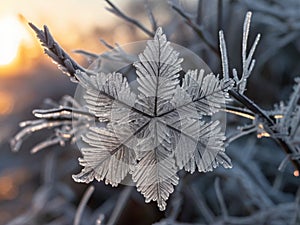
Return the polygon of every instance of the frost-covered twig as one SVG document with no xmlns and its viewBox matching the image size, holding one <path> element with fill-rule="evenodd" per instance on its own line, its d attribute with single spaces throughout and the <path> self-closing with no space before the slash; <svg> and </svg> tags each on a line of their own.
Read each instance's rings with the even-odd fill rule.
<svg viewBox="0 0 300 225">
<path fill-rule="evenodd" d="M 266 132 L 265 134 L 273 138 L 281 147 L 287 155 L 294 154 L 293 146 L 289 142 L 282 138 L 277 135 L 281 133 L 276 130 L 276 125 L 275 120 L 251 100 L 243 94 L 245 90 L 248 79 L 253 69 L 256 61 L 252 59 L 257 45 L 261 36 L 258 34 L 255 40 L 253 45 L 250 50 L 247 56 L 247 45 L 249 33 L 250 24 L 251 20 L 251 12 L 248 12 L 246 16 L 243 28 L 242 55 L 242 62 L 243 72 L 241 78 L 238 78 L 236 69 L 233 69 L 233 78 L 235 82 L 236 89 L 232 89 L 228 91 L 231 96 L 254 114 L 258 122 L 257 125 L 262 127 Z M 229 78 L 229 66 L 226 45 L 223 32 L 221 31 L 219 32 L 220 46 L 221 57 L 223 72 L 223 76 L 225 80 Z M 299 176 L 300 166 L 300 161 L 290 159 L 295 168 L 294 176 Z"/>
<path fill-rule="evenodd" d="M 255 40 L 247 56 L 247 48 L 249 32 L 250 28 L 252 12 L 248 12 L 245 19 L 243 30 L 242 54 L 242 62 L 243 72 L 241 77 L 239 81 L 237 77 L 235 77 L 235 78 L 239 93 L 243 93 L 245 91 L 247 80 L 250 76 L 255 64 L 255 60 L 253 58 L 254 53 L 258 43 L 260 39 L 260 34 L 257 35 Z"/>
<path fill-rule="evenodd" d="M 49 30 L 47 26 L 44 26 L 44 30 L 41 30 L 37 28 L 34 24 L 30 23 L 29 22 L 30 27 L 34 30 L 37 35 L 38 38 L 41 42 L 45 52 L 49 57 L 51 57 L 54 62 L 57 63 L 60 70 L 65 73 L 71 77 L 71 80 L 75 82 L 77 80 L 75 76 L 76 69 L 77 70 L 86 71 L 86 70 L 73 60 L 63 49 L 54 39 Z"/>
<path fill-rule="evenodd" d="M 242 53 L 242 67 L 243 71 L 240 79 L 239 77 L 238 77 L 236 69 L 233 69 L 233 78 L 235 82 L 237 91 L 241 94 L 243 94 L 246 88 L 247 81 L 250 76 L 255 64 L 255 60 L 253 58 L 254 53 L 258 43 L 260 39 L 260 34 L 257 35 L 255 40 L 247 56 L 247 47 L 249 32 L 251 21 L 251 17 L 252 13 L 248 12 L 245 19 L 243 29 Z M 229 77 L 229 66 L 227 52 L 226 44 L 224 36 L 223 31 L 219 31 L 219 42 L 220 47 L 221 57 L 223 72 L 223 77 L 226 79 L 230 78 Z"/>
<path fill-rule="evenodd" d="M 100 42 L 110 51 L 104 53 L 100 55 L 101 58 L 111 60 L 115 62 L 119 62 L 131 64 L 131 63 L 136 61 L 137 59 L 137 57 L 133 55 L 126 52 L 120 45 L 116 43 L 115 46 L 115 47 L 104 40 L 100 38 Z"/>
<path fill-rule="evenodd" d="M 93 62 L 93 61 L 98 59 L 99 57 L 99 55 L 94 53 L 83 50 L 76 50 L 73 52 L 80 54 L 84 56 L 89 60 L 87 61 Z"/>
<path fill-rule="evenodd" d="M 26 127 L 16 134 L 14 138 L 10 142 L 12 150 L 14 151 L 18 151 L 26 137 L 30 136 L 33 133 L 41 130 L 64 126 L 69 126 L 73 123 L 69 120 L 54 120 L 50 121 L 44 120 L 36 120 L 32 121 L 26 121 L 22 123 L 20 123 L 21 128 L 23 124 L 26 124 Z M 45 147 L 48 147 L 52 145 L 56 144 L 60 142 L 60 140 L 54 140 L 56 141 L 51 140 L 47 140 L 46 143 L 39 144 L 39 145 L 33 148 L 35 152 L 39 150 L 41 146 Z"/>
<path fill-rule="evenodd" d="M 257 115 L 259 117 L 257 121 L 261 121 L 264 125 L 264 128 L 269 135 L 278 143 L 285 152 L 288 155 L 293 153 L 294 152 L 293 147 L 287 142 L 276 134 L 278 134 L 276 130 L 274 130 L 275 126 L 275 123 L 273 119 L 264 111 L 252 101 L 244 95 L 234 90 L 229 90 L 229 94 L 235 98 L 235 99 L 241 103 L 247 108 Z M 291 163 L 294 165 L 295 169 L 294 174 L 295 176 L 299 176 L 300 166 L 300 162 L 297 160 L 292 160 L 291 158 Z"/>
<path fill-rule="evenodd" d="M 45 148 L 59 144 L 59 145 L 64 146 L 68 142 L 75 142 L 79 135 L 85 130 L 89 123 L 89 121 L 92 121 L 96 118 L 80 106 L 78 102 L 72 98 L 64 96 L 61 101 L 61 104 L 57 104 L 57 108 L 33 110 L 33 114 L 38 119 L 34 120 L 26 121 L 20 123 L 21 130 L 14 136 L 10 142 L 13 151 L 18 151 L 26 138 L 36 132 L 46 129 L 51 129 L 55 128 L 53 134 L 47 139 L 39 143 L 31 149 L 31 153 L 35 153 Z M 68 106 L 71 102 L 75 107 Z"/>
</svg>

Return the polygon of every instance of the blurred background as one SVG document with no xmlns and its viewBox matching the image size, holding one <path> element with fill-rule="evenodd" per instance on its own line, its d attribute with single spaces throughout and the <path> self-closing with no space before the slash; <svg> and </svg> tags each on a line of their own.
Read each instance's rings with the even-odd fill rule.
<svg viewBox="0 0 300 225">
<path fill-rule="evenodd" d="M 122 25 L 115 16 L 105 10 L 106 3 L 100 0 L 82 1 L 75 0 L 57 1 L 44 1 L 32 0 L 28 1 L 8 0 L 0 0 L 0 142 L 1 146 L 0 153 L 0 224 L 4 224 L 14 218 L 23 214 L 30 207 L 32 199 L 43 181 L 41 173 L 52 150 L 46 153 L 41 152 L 37 157 L 30 155 L 30 148 L 41 139 L 46 138 L 48 134 L 38 134 L 33 140 L 29 140 L 20 153 L 12 153 L 9 146 L 9 140 L 18 130 L 18 124 L 23 120 L 32 119 L 31 111 L 42 106 L 44 98 L 51 98 L 58 101 L 63 95 L 73 95 L 76 85 L 70 82 L 68 78 L 64 76 L 44 53 L 36 36 L 27 23 L 31 22 L 42 29 L 43 24 L 48 26 L 59 43 L 81 64 L 87 65 L 86 60 L 73 52 L 73 50 L 82 49 L 98 53 L 105 51 L 105 47 L 101 45 L 99 39 L 103 38 L 110 43 L 126 43 L 135 35 Z M 115 1 L 121 8 L 128 9 L 126 1 Z M 71 183 L 71 170 L 65 178 Z M 76 166 L 77 156 L 73 157 L 75 150 L 71 155 Z M 72 201 L 76 201 L 76 197 L 72 196 Z M 26 220 L 22 220 L 21 224 L 25 224 Z M 70 221 L 74 220 L 71 215 Z"/>
<path fill-rule="evenodd" d="M 140 29 L 106 10 L 109 5 L 103 0 L 55 0 L 47 1 L 29 0 L 25 1 L 13 0 L 0 0 L 0 191 L 0 224 L 72 224 L 80 200 L 87 185 L 73 182 L 70 175 L 80 171 L 76 161 L 80 155 L 75 146 L 53 147 L 31 156 L 30 150 L 35 144 L 49 136 L 47 131 L 36 134 L 25 142 L 19 153 L 12 153 L 9 146 L 9 140 L 19 129 L 18 125 L 21 121 L 33 119 L 32 110 L 43 106 L 43 99 L 50 98 L 57 101 L 64 95 L 73 95 L 77 86 L 64 76 L 44 53 L 34 33 L 27 24 L 31 22 L 41 29 L 43 25 L 47 25 L 56 40 L 77 62 L 86 67 L 90 64 L 89 60 L 73 51 L 80 49 L 99 54 L 107 51 L 107 47 L 100 43 L 100 38 L 114 46 L 115 43 L 122 44 L 151 38 Z M 234 1 L 229 0 L 219 1 L 188 0 L 169 1 L 181 10 L 179 14 L 167 1 L 151 0 L 116 0 L 112 2 L 127 15 L 134 18 L 151 31 L 153 26 L 149 17 L 150 8 L 158 25 L 163 27 L 169 39 L 192 50 L 202 58 L 216 74 L 221 72 L 219 57 L 190 26 L 192 22 L 201 28 L 213 47 L 218 49 L 218 29 L 224 30 L 231 65 L 241 70 L 241 44 L 243 20 L 247 10 L 253 10 L 253 22 L 251 28 L 249 41 L 253 43 L 256 33 L 262 33 L 262 39 L 255 55 L 257 63 L 248 87 L 247 95 L 264 108 L 271 109 L 278 100 L 287 100 L 296 76 L 300 74 L 300 3 L 296 0 L 289 0 L 287 4 L 276 0 Z M 197 174 L 185 176 L 184 181 L 193 183 L 193 187 L 204 195 L 204 202 L 210 207 L 216 219 L 221 211 L 216 204 L 215 192 L 209 189 L 217 176 L 224 182 L 225 201 L 232 203 L 229 210 L 235 216 L 248 216 L 260 209 L 259 205 L 262 198 L 266 206 L 294 201 L 299 182 L 289 174 L 278 172 L 277 168 L 284 156 L 270 140 L 263 140 L 258 143 L 254 135 L 232 145 L 228 151 L 236 167 L 230 175 L 222 169 L 213 174 Z M 120 193 L 126 193 L 125 187 L 112 188 L 101 183 L 94 183 L 96 190 L 87 207 L 82 224 L 95 224 L 100 215 L 108 219 L 118 203 Z M 145 204 L 141 195 L 133 190 L 123 209 L 117 224 L 152 224 L 171 214 L 173 210 L 162 213 L 158 211 L 155 204 Z M 182 202 L 182 210 L 176 215 L 181 221 L 192 223 L 202 222 L 208 218 L 202 216 L 201 204 L 194 209 L 189 209 L 188 202 L 194 198 L 180 189 L 170 204 L 173 208 L 179 198 Z M 255 171 L 241 165 L 245 161 L 237 159 L 236 166 L 234 159 L 239 157 L 242 145 Z M 235 182 L 225 183 L 230 177 L 243 187 L 240 193 L 246 198 L 237 200 L 234 188 Z M 230 125 L 236 125 L 241 121 L 230 117 Z M 238 180 L 241 174 L 245 177 L 250 176 L 250 181 Z M 257 186 L 261 189 L 261 193 L 253 193 Z M 287 207 L 287 215 L 292 210 Z M 273 154 L 272 149 L 278 150 Z M 196 199 L 203 199 L 197 195 Z"/>
</svg>

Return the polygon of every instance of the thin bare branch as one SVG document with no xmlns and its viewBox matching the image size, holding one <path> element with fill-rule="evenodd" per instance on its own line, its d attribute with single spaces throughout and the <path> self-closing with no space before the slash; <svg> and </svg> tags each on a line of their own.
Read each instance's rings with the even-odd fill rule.
<svg viewBox="0 0 300 225">
<path fill-rule="evenodd" d="M 208 223 L 210 224 L 214 222 L 215 220 L 215 216 L 214 214 L 205 201 L 205 200 L 202 195 L 199 191 L 197 191 L 195 187 L 190 187 L 192 188 L 187 187 L 186 189 L 186 193 L 190 195 L 191 195 L 192 199 L 195 201 L 195 205 L 197 208 L 201 213 L 207 222 Z"/>
<path fill-rule="evenodd" d="M 150 9 L 150 5 L 149 0 L 146 0 L 145 3 L 145 8 L 147 11 L 148 17 L 152 27 L 152 31 L 154 34 L 157 29 L 159 27 L 157 26 L 157 22 L 153 14 L 153 12 L 151 8 Z"/>
<path fill-rule="evenodd" d="M 73 225 L 80 225 L 80 221 L 84 210 L 88 201 L 93 193 L 95 189 L 94 186 L 89 186 L 89 187 L 84 194 L 83 198 L 82 198 L 78 207 L 76 213 Z"/>
<path fill-rule="evenodd" d="M 204 29 L 193 21 L 186 13 L 182 11 L 182 9 L 173 4 L 172 3 L 172 8 L 181 16 L 185 19 L 185 21 L 196 33 L 201 39 L 214 53 L 218 55 L 219 53 L 219 52 L 215 45 L 210 41 L 211 39 L 212 38 L 208 38 Z"/>
<path fill-rule="evenodd" d="M 152 32 L 143 25 L 138 21 L 128 16 L 124 13 L 116 6 L 109 0 L 104 0 L 112 7 L 110 8 L 105 8 L 109 11 L 117 16 L 134 25 L 140 29 L 149 36 L 152 37 L 154 36 L 154 32 Z"/>
<path fill-rule="evenodd" d="M 222 214 L 225 219 L 228 217 L 228 213 L 224 198 L 220 187 L 220 178 L 216 178 L 215 181 L 214 185 L 215 187 L 216 194 L 221 210 Z"/>
<path fill-rule="evenodd" d="M 115 225 L 117 223 L 118 219 L 120 216 L 122 212 L 122 211 L 125 207 L 128 200 L 133 189 L 133 186 L 128 186 L 124 188 L 124 189 L 120 195 L 113 212 L 108 222 L 107 221 L 107 225 Z"/>
</svg>

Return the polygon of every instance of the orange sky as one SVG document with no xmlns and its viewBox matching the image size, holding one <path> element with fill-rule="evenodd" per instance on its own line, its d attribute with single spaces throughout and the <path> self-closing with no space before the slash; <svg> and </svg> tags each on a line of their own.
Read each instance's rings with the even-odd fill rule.
<svg viewBox="0 0 300 225">
<path fill-rule="evenodd" d="M 7 15 L 22 15 L 27 21 L 35 24 L 36 26 L 41 27 L 45 24 L 50 28 L 54 35 L 56 34 L 63 40 L 67 39 L 66 43 L 74 42 L 78 41 L 79 36 L 83 34 L 88 34 L 92 29 L 96 27 L 100 29 L 109 29 L 116 20 L 116 16 L 113 15 L 106 10 L 107 4 L 104 0 L 89 0 L 85 1 L 81 0 L 51 0 L 47 1 L 33 0 L 0 0 L 0 20 Z M 121 8 L 126 8 L 126 3 L 129 0 L 113 0 L 113 2 Z"/>
<path fill-rule="evenodd" d="M 99 38 L 115 37 L 117 32 L 107 32 L 114 27 L 117 20 L 116 16 L 112 14 L 105 9 L 108 5 L 104 0 L 90 0 L 86 1 L 80 0 L 53 0 L 49 1 L 31 0 L 0 0 L 0 22 L 9 20 L 13 17 L 18 19 L 22 18 L 22 37 L 19 38 L 22 44 L 18 51 L 19 57 L 10 65 L 4 66 L 0 63 L 0 73 L 3 77 L 4 73 L 12 74 L 18 66 L 18 60 L 22 59 L 22 64 L 30 65 L 30 58 L 34 58 L 41 55 L 42 50 L 34 34 L 27 24 L 30 21 L 40 28 L 45 24 L 48 26 L 55 39 L 69 52 L 76 49 L 83 49 L 94 52 L 99 53 L 103 51 L 103 47 L 99 42 Z M 20 29 L 16 32 L 7 22 L 6 26 L 0 27 L 0 32 L 7 35 L 0 40 L 0 57 L 0 61 L 3 54 L 8 55 L 4 52 L 9 46 L 9 42 L 16 38 Z M 114 0 L 113 2 L 121 8 L 126 10 L 126 3 L 129 0 Z M 107 41 L 118 41 L 114 39 Z M 95 33 L 95 28 L 99 31 Z M 15 46 L 10 47 L 15 49 Z M 100 32 L 105 30 L 106 32 Z"/>
<path fill-rule="evenodd" d="M 49 1 L 31 0 L 0 0 L 0 15 L 10 13 L 17 14 L 21 14 L 29 21 L 37 23 L 39 25 L 47 24 L 52 27 L 56 29 L 65 30 L 65 29 L 69 30 L 71 25 L 77 30 L 84 31 L 94 25 L 105 27 L 110 26 L 111 20 L 115 17 L 109 13 L 105 9 L 106 3 L 102 0 L 90 0 L 86 1 L 80 0 L 53 0 Z M 114 0 L 115 3 L 122 7 L 123 7 L 126 1 L 122 0 Z"/>
<path fill-rule="evenodd" d="M 120 35 L 121 31 L 116 28 L 113 32 L 111 29 L 119 26 L 120 20 L 105 9 L 107 5 L 104 0 L 51 0 L 47 1 L 35 0 L 0 0 L 0 85 L 0 123 L 3 116 L 10 114 L 15 108 L 16 97 L 12 90 L 7 89 L 9 83 L 12 79 L 14 84 L 19 85 L 15 82 L 25 76 L 30 76 L 37 73 L 38 68 L 42 65 L 49 65 L 53 70 L 56 66 L 51 64 L 51 60 L 43 54 L 42 48 L 34 33 L 29 27 L 27 23 L 32 22 L 41 29 L 44 24 L 48 26 L 54 37 L 70 55 L 78 61 L 82 63 L 84 58 L 73 53 L 71 50 L 82 49 L 97 53 L 104 52 L 104 47 L 99 43 L 99 38 L 104 38 L 110 43 L 118 42 L 119 44 L 126 42 L 126 35 Z M 126 10 L 126 1 L 122 0 L 113 0 L 113 2 L 121 8 Z"/>
</svg>

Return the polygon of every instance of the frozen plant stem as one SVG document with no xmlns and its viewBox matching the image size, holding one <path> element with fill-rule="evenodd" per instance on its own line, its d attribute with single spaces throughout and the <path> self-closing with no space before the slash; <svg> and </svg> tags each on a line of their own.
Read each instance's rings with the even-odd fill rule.
<svg viewBox="0 0 300 225">
<path fill-rule="evenodd" d="M 41 42 L 45 52 L 48 56 L 52 58 L 53 61 L 62 67 L 61 70 L 68 74 L 70 76 L 74 78 L 74 75 L 77 69 L 78 70 L 84 71 L 84 69 L 71 58 L 58 44 L 54 39 L 51 34 L 47 26 L 44 26 L 44 30 L 41 30 L 37 28 L 34 24 L 30 23 L 29 22 L 29 26 L 36 32 L 38 38 Z"/>
<path fill-rule="evenodd" d="M 93 187 L 95 186 L 90 186 L 85 193 L 83 198 L 82 199 L 76 212 L 76 213 L 73 225 L 80 225 L 80 222 L 84 209 L 85 208 L 88 201 L 93 193 L 95 188 Z"/>
<path fill-rule="evenodd" d="M 246 15 L 243 27 L 242 54 L 242 74 L 240 79 L 238 76 L 237 69 L 233 69 L 233 79 L 235 83 L 235 87 L 227 91 L 229 95 L 236 100 L 253 113 L 254 119 L 258 121 L 266 132 L 265 133 L 276 141 L 285 152 L 289 156 L 294 153 L 293 148 L 288 141 L 279 136 L 280 132 L 276 128 L 276 118 L 271 117 L 251 100 L 244 95 L 245 87 L 246 89 L 247 80 L 251 74 L 255 64 L 255 60 L 253 57 L 255 50 L 260 39 L 260 34 L 257 35 L 255 40 L 248 54 L 247 52 L 247 46 L 250 26 L 252 13 L 248 12 Z M 222 66 L 223 74 L 223 79 L 227 80 L 231 79 L 229 75 L 229 66 L 226 45 L 224 36 L 223 31 L 219 31 L 219 43 Z M 294 173 L 295 176 L 299 176 L 300 167 L 300 163 L 298 159 L 292 159 L 290 156 L 289 158 L 295 168 Z M 251 115 L 245 114 L 238 111 L 232 110 L 227 110 L 228 112 L 251 119 Z"/>
<path fill-rule="evenodd" d="M 278 133 L 271 128 L 275 125 L 275 124 L 273 120 L 258 106 L 252 101 L 243 94 L 240 93 L 234 90 L 229 90 L 229 94 L 235 99 L 252 112 L 259 117 L 262 121 L 266 122 L 266 124 L 265 128 L 268 128 L 267 133 L 271 133 L 271 137 L 276 141 L 285 152 L 288 156 L 294 152 L 291 150 L 291 147 L 286 141 L 281 138 L 277 137 L 274 134 Z M 294 172 L 294 176 L 299 176 L 300 166 L 299 160 L 294 160 L 290 158 L 290 160 L 293 165 L 295 169 Z"/>
</svg>

